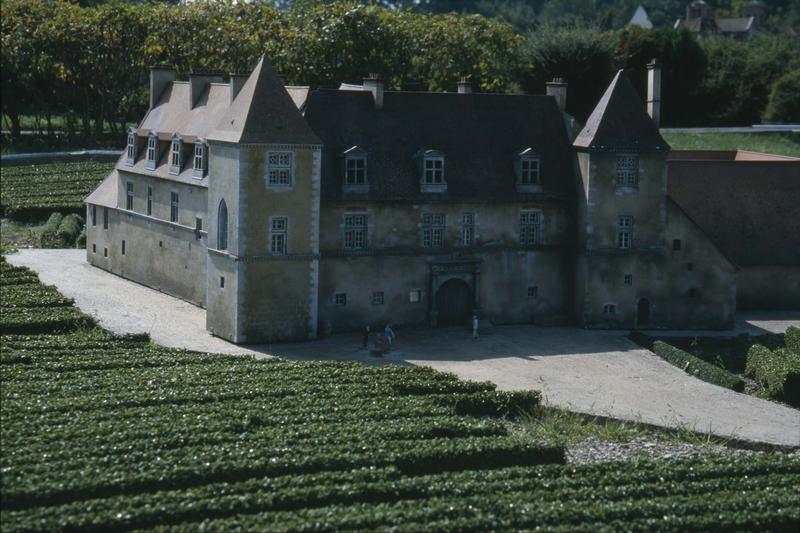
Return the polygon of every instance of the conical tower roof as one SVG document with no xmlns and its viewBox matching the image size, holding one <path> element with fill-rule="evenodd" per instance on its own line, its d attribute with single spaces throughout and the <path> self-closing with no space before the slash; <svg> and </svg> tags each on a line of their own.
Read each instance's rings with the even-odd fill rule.
<svg viewBox="0 0 800 533">
<path fill-rule="evenodd" d="M 661 136 L 655 124 L 645 110 L 640 97 L 626 75 L 620 70 L 616 75 L 590 116 L 585 126 L 573 143 L 574 147 L 587 149 L 616 151 L 620 150 L 643 151 L 669 151 L 669 146 Z"/>
<path fill-rule="evenodd" d="M 228 111 L 213 132 L 209 135 L 208 140 L 248 144 L 321 144 L 320 139 L 316 136 L 299 111 L 286 90 L 283 82 L 269 63 L 263 56 L 232 103 Z"/>
</svg>

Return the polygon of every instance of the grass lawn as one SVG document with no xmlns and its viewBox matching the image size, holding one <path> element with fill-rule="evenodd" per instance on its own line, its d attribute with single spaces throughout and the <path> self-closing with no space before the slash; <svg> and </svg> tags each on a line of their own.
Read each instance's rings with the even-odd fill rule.
<svg viewBox="0 0 800 533">
<path fill-rule="evenodd" d="M 696 133 L 674 132 L 663 132 L 662 136 L 670 145 L 673 150 L 744 150 L 800 157 L 800 133 L 784 132 L 740 133 Z"/>
<path fill-rule="evenodd" d="M 498 393 L 491 383 L 468 382 L 425 368 L 318 361 L 261 360 L 164 348 L 140 336 L 115 336 L 100 330 L 53 287 L 42 285 L 32 271 L 0 261 L 0 359 L 3 475 L 0 481 L 2 531 L 67 530 L 251 531 L 366 530 L 461 531 L 549 529 L 569 531 L 666 530 L 754 530 L 794 531 L 800 522 L 800 456 L 756 453 L 744 457 L 712 456 L 681 460 L 648 460 L 565 466 L 564 441 L 595 435 L 624 439 L 639 435 L 641 428 L 615 422 L 599 430 L 597 422 L 568 414 L 537 412 L 537 393 Z"/>
</svg>

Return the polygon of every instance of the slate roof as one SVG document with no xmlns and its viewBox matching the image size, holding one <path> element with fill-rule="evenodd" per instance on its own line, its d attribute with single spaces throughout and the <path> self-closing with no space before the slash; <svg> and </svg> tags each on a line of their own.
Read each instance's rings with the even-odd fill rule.
<svg viewBox="0 0 800 533">
<path fill-rule="evenodd" d="M 684 28 L 696 33 L 710 32 L 711 33 L 728 33 L 733 34 L 746 33 L 751 31 L 754 20 L 754 17 L 709 18 L 698 18 L 689 19 L 678 19 L 674 26 L 675 30 Z"/>
<path fill-rule="evenodd" d="M 343 169 L 342 153 L 356 145 L 367 153 L 368 194 L 346 193 L 353 197 L 375 200 L 428 200 L 447 199 L 476 200 L 519 199 L 525 196 L 516 192 L 515 156 L 528 147 L 541 156 L 541 178 L 544 195 L 574 195 L 573 157 L 561 112 L 551 96 L 406 92 L 384 92 L 383 109 L 376 109 L 370 91 L 321 89 L 311 92 L 306 107 L 305 118 L 323 142 L 322 173 L 322 194 L 325 199 L 347 198 L 342 191 Z M 420 193 L 421 162 L 419 155 L 424 150 L 436 150 L 444 153 L 447 193 Z"/>
<path fill-rule="evenodd" d="M 84 200 L 85 203 L 91 204 L 104 207 L 116 208 L 118 201 L 118 173 L 115 168 Z"/>
<path fill-rule="evenodd" d="M 304 120 L 297 107 L 285 88 L 282 80 L 263 56 L 227 111 L 218 123 L 215 130 L 208 136 L 208 140 L 246 144 L 320 144 L 319 139 Z"/>
<path fill-rule="evenodd" d="M 667 152 L 670 147 L 663 139 L 651 118 L 647 113 L 640 97 L 625 73 L 621 69 L 616 75 L 596 106 L 583 129 L 573 143 L 574 147 L 595 150 L 613 150 L 652 151 Z"/>
<path fill-rule="evenodd" d="M 774 161 L 746 161 L 672 160 L 668 161 L 668 194 L 721 250 L 728 257 L 739 267 L 764 266 L 800 266 L 800 218 L 797 213 L 800 202 L 800 160 Z"/>
</svg>

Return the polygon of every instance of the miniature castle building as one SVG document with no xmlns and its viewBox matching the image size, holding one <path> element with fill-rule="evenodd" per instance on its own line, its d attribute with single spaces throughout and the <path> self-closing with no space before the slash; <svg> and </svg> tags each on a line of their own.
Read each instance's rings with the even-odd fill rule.
<svg viewBox="0 0 800 533">
<path fill-rule="evenodd" d="M 319 327 L 336 331 L 356 330 L 371 322 L 440 326 L 465 324 L 474 313 L 497 323 L 563 324 L 577 321 L 585 327 L 730 327 L 736 305 L 735 267 L 667 195 L 668 148 L 624 73 L 617 74 L 581 133 L 572 143 L 561 106 L 565 97 L 497 94 L 400 92 L 385 90 L 382 78 L 371 74 L 367 83 L 331 89 L 286 86 L 263 57 L 246 81 L 234 75 L 227 84 L 207 75 L 184 83 L 160 68 L 154 71 L 152 105 L 140 126 L 129 133 L 129 146 L 111 173 L 88 198 L 87 258 L 91 264 L 207 308 L 207 328 L 214 334 L 240 344 L 315 338 Z"/>
</svg>

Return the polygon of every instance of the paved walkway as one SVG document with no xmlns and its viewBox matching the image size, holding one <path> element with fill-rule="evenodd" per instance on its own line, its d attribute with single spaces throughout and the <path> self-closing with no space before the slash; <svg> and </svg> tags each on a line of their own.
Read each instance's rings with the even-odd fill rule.
<svg viewBox="0 0 800 533">
<path fill-rule="evenodd" d="M 717 387 L 696 379 L 627 340 L 623 332 L 525 326 L 496 327 L 475 341 L 461 328 L 400 330 L 395 352 L 377 360 L 360 348 L 360 334 L 340 334 L 314 342 L 240 347 L 208 334 L 205 329 L 205 310 L 95 268 L 85 263 L 83 250 L 23 250 L 7 257 L 10 262 L 35 269 L 44 282 L 56 285 L 62 293 L 75 299 L 80 308 L 98 318 L 105 328 L 121 333 L 148 332 L 158 344 L 220 353 L 253 354 L 260 357 L 275 355 L 298 359 L 327 359 L 358 360 L 372 364 L 392 363 L 429 366 L 454 373 L 465 379 L 494 381 L 501 390 L 541 389 L 547 404 L 575 411 L 669 427 L 681 427 L 724 437 L 789 446 L 800 446 L 800 411 Z M 782 331 L 791 324 L 800 325 L 800 313 L 764 313 L 740 318 L 736 331 Z"/>
</svg>

